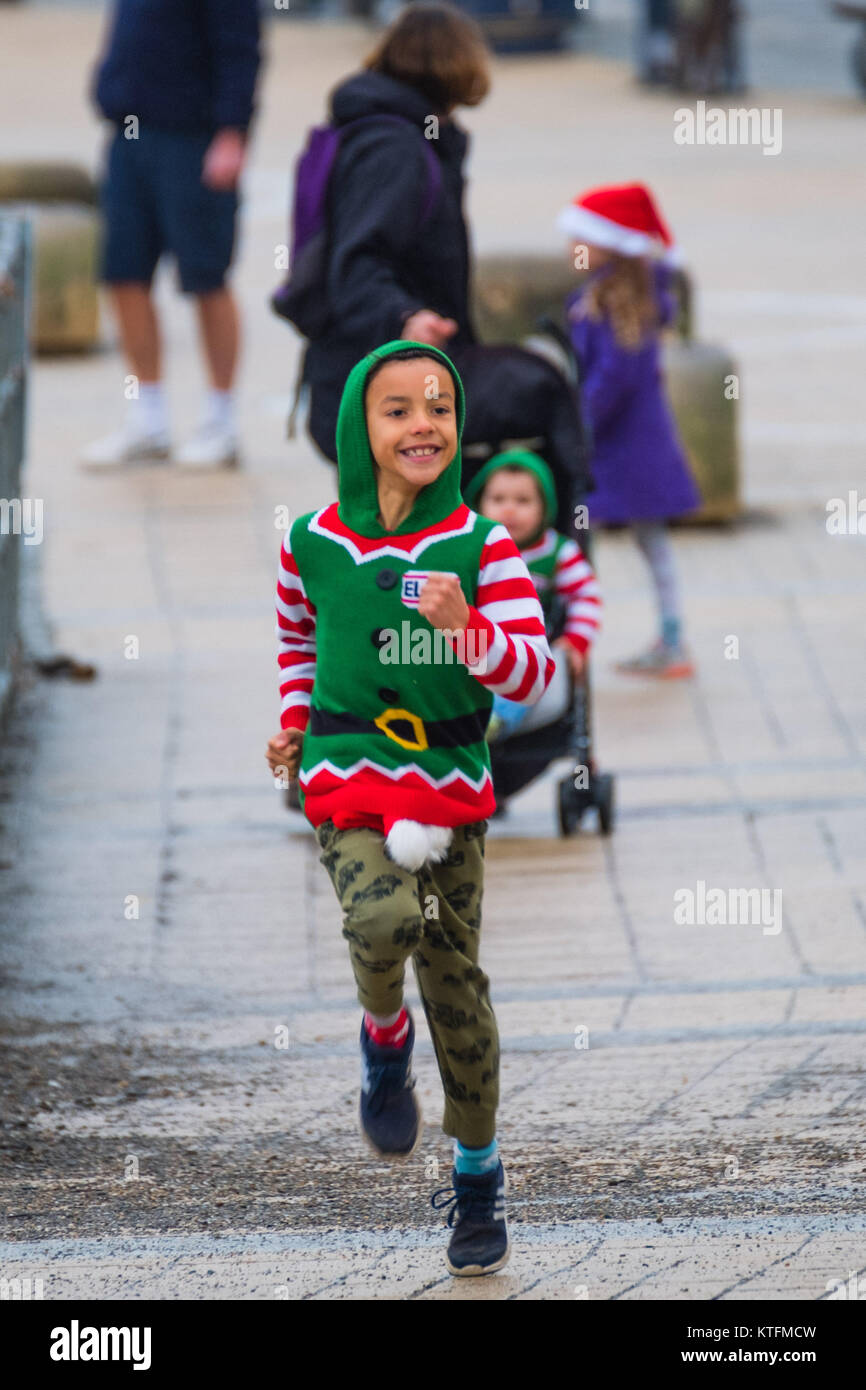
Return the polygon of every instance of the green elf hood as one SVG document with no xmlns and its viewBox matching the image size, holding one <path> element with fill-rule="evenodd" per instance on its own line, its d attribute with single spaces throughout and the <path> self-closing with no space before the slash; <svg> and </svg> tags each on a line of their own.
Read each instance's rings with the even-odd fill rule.
<svg viewBox="0 0 866 1390">
<path fill-rule="evenodd" d="M 536 453 L 523 449 L 513 449 L 494 454 L 464 488 L 465 501 L 474 508 L 492 474 L 507 465 L 515 465 L 533 474 L 540 486 L 545 508 L 543 527 L 554 525 L 558 510 L 558 501 L 553 473 L 543 458 Z"/>
<path fill-rule="evenodd" d="M 409 340 L 393 340 L 375 349 L 358 362 L 348 376 L 341 399 L 336 428 L 338 464 L 338 512 L 341 520 L 358 534 L 372 538 L 413 533 L 440 522 L 461 505 L 461 441 L 465 417 L 465 399 L 462 383 L 452 362 L 441 349 Z M 364 403 L 364 390 L 369 373 L 378 362 L 410 348 L 419 348 L 445 366 L 455 382 L 458 445 L 454 459 L 437 479 L 419 492 L 409 516 L 392 532 L 388 532 L 378 519 L 379 506 L 374 462 L 367 430 Z"/>
</svg>

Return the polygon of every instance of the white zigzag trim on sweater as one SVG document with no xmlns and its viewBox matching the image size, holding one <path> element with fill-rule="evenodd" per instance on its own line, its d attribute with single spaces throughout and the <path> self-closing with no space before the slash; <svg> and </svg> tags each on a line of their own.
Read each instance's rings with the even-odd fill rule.
<svg viewBox="0 0 866 1390">
<path fill-rule="evenodd" d="M 558 538 L 558 534 L 554 528 L 547 528 L 540 539 L 532 546 L 521 549 L 521 555 L 524 561 L 528 565 L 532 562 L 546 557 L 555 550 Z M 573 550 L 577 550 L 576 544 Z"/>
<path fill-rule="evenodd" d="M 433 789 L 440 790 L 454 782 L 463 782 L 478 795 L 492 779 L 487 769 L 483 771 L 482 776 L 476 781 L 457 768 L 440 778 L 435 778 L 414 763 L 395 769 L 386 768 L 367 758 L 362 758 L 350 767 L 345 769 L 338 767 L 329 760 L 325 758 L 300 777 L 301 785 L 306 788 L 314 777 L 321 771 L 328 771 L 341 780 L 347 780 L 361 770 L 370 769 L 393 781 L 398 781 L 403 777 L 414 772 Z"/>
<path fill-rule="evenodd" d="M 334 504 L 329 504 L 315 513 L 308 524 L 309 531 L 339 544 L 351 555 L 356 564 L 360 565 L 387 556 L 414 562 L 430 545 L 470 533 L 479 515 L 470 509 L 465 523 L 458 528 L 426 537 L 410 550 L 401 549 L 385 544 L 365 554 L 347 537 L 335 533 L 319 525 L 319 518 Z"/>
</svg>

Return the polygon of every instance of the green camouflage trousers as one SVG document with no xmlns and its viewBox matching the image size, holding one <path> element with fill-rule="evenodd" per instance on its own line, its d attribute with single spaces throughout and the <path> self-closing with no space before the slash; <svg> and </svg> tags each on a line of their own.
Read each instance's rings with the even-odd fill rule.
<svg viewBox="0 0 866 1390">
<path fill-rule="evenodd" d="M 499 1092 L 499 1041 L 495 1017 L 489 999 L 489 979 L 478 966 L 486 820 L 456 828 L 446 860 L 411 873 L 386 856 L 384 836 L 368 827 L 339 830 L 329 819 L 315 831 L 322 850 L 320 858 L 330 876 L 340 902 L 360 1004 L 372 1013 L 383 1016 L 397 1012 L 402 1005 L 405 962 L 411 956 L 446 1098 L 442 1130 L 469 1147 L 483 1147 L 493 1140 Z"/>
</svg>

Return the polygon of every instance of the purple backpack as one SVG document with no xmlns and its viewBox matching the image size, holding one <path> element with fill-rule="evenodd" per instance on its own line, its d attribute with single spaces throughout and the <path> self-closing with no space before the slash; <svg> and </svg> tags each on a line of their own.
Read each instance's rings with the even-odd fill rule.
<svg viewBox="0 0 866 1390">
<path fill-rule="evenodd" d="M 327 269 L 329 253 L 327 215 L 327 195 L 332 172 L 345 134 L 368 123 L 388 121 L 413 126 L 412 122 L 394 114 L 382 113 L 356 119 L 341 126 L 325 125 L 311 128 L 306 146 L 297 163 L 290 234 L 290 269 L 287 277 L 270 298 L 275 313 L 291 322 L 305 338 L 314 339 L 323 333 L 331 316 L 327 299 Z M 422 137 L 428 169 L 428 182 L 417 225 L 419 230 L 430 215 L 441 188 L 441 166 L 427 139 Z"/>
</svg>

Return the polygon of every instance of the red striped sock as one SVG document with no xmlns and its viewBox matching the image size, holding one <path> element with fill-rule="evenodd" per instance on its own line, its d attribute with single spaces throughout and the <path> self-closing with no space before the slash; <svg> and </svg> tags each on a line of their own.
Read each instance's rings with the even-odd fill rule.
<svg viewBox="0 0 866 1390">
<path fill-rule="evenodd" d="M 407 1012 L 404 1006 L 393 1023 L 385 1026 L 377 1024 L 374 1018 L 369 1012 L 365 1012 L 364 1019 L 367 1032 L 372 1041 L 380 1046 L 391 1047 L 403 1047 L 407 1040 L 409 1028 L 409 1020 Z"/>
</svg>

